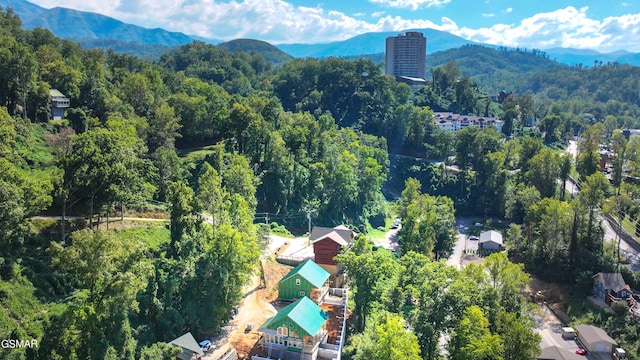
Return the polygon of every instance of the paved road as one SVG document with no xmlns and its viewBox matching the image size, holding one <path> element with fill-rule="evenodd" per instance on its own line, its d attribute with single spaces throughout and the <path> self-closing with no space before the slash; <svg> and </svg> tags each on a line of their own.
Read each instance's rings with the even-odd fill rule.
<svg viewBox="0 0 640 360">
<path fill-rule="evenodd" d="M 640 254 L 632 246 L 622 239 L 619 238 L 616 233 L 617 229 L 613 229 L 609 223 L 609 222 L 602 218 L 602 226 L 604 230 L 604 241 L 609 242 L 620 240 L 620 248 L 622 253 L 630 256 L 628 257 L 631 263 L 630 266 L 634 271 L 640 271 Z M 569 140 L 569 145 L 565 151 L 572 155 L 574 162 L 578 154 L 577 141 L 573 140 Z M 570 178 L 565 185 L 565 187 L 575 198 L 578 194 L 578 187 Z"/>
<path fill-rule="evenodd" d="M 447 262 L 448 265 L 461 269 L 461 263 L 466 247 L 467 238 L 468 234 L 467 233 L 469 228 L 472 224 L 472 220 L 469 218 L 460 218 L 456 220 L 456 230 L 458 231 L 457 240 L 454 247 L 453 251 Z"/>
</svg>

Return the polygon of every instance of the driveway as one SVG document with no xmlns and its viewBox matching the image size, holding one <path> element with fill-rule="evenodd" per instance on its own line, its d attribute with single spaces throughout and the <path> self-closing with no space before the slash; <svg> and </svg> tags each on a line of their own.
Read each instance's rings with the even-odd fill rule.
<svg viewBox="0 0 640 360">
<path fill-rule="evenodd" d="M 564 325 L 548 307 L 546 304 L 542 304 L 533 311 L 532 316 L 535 326 L 534 331 L 541 336 L 540 348 L 543 349 L 552 346 L 556 346 L 567 350 L 573 352 L 580 348 L 576 340 L 570 339 L 564 339 L 561 334 L 561 329 Z M 586 359 L 600 360 L 595 354 L 588 354 L 583 357 Z"/>
<path fill-rule="evenodd" d="M 398 238 L 398 233 L 401 227 L 400 225 L 398 228 L 387 231 L 384 238 L 376 238 L 372 239 L 372 240 L 376 246 L 384 248 L 395 252 L 399 249 Z"/>
<path fill-rule="evenodd" d="M 458 231 L 457 240 L 454 246 L 453 252 L 447 261 L 448 265 L 461 269 L 461 265 L 465 250 L 468 248 L 467 240 L 468 242 L 468 230 L 472 223 L 472 218 L 460 218 L 456 220 L 456 230 Z"/>
</svg>

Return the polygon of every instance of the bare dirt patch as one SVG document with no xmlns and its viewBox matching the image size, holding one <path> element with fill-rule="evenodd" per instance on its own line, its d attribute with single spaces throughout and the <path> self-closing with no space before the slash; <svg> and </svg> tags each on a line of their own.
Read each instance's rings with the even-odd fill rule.
<svg viewBox="0 0 640 360">
<path fill-rule="evenodd" d="M 525 287 L 523 291 L 524 295 L 528 297 L 534 296 L 539 293 L 544 296 L 543 300 L 548 304 L 564 303 L 568 299 L 569 295 L 567 290 L 557 284 L 546 282 L 535 277 L 531 276 L 529 283 Z"/>
<path fill-rule="evenodd" d="M 480 264 L 484 263 L 484 257 L 479 256 L 474 254 L 464 254 L 461 259 L 461 264 L 462 266 L 473 263 L 476 264 Z"/>
<path fill-rule="evenodd" d="M 329 314 L 325 327 L 328 333 L 327 343 L 332 344 L 336 344 L 338 336 L 340 336 L 340 328 L 342 324 L 343 318 L 342 320 L 343 314 L 341 307 L 327 303 L 320 305 L 321 309 Z M 349 316 L 349 314 L 346 315 Z"/>
<path fill-rule="evenodd" d="M 270 259 L 263 262 L 264 274 L 266 285 L 262 287 L 260 276 L 256 275 L 252 278 L 252 282 L 248 294 L 243 301 L 238 313 L 233 321 L 234 325 L 234 330 L 230 333 L 229 341 L 236 350 L 240 359 L 248 358 L 255 348 L 256 343 L 259 339 L 260 335 L 258 331 L 259 327 L 270 317 L 276 314 L 278 309 L 274 306 L 277 296 L 278 281 L 292 269 L 287 266 L 275 262 Z M 253 329 L 249 331 L 245 331 L 249 323 L 253 323 Z"/>
</svg>

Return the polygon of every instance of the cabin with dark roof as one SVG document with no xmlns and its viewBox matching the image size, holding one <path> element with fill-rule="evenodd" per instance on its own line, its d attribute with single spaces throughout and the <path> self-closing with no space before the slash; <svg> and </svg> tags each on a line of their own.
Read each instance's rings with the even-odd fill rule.
<svg viewBox="0 0 640 360">
<path fill-rule="evenodd" d="M 337 274 L 337 264 L 333 257 L 341 253 L 343 247 L 348 247 L 356 233 L 342 225 L 333 228 L 319 227 L 313 227 L 310 237 L 310 241 L 312 241 L 314 250 L 315 262 L 332 275 Z"/>
<path fill-rule="evenodd" d="M 593 284 L 593 291 L 595 297 L 604 301 L 609 305 L 615 299 L 626 299 L 632 294 L 630 287 L 625 282 L 621 274 L 619 273 L 606 273 L 600 272 L 593 276 L 594 283 Z"/>
</svg>

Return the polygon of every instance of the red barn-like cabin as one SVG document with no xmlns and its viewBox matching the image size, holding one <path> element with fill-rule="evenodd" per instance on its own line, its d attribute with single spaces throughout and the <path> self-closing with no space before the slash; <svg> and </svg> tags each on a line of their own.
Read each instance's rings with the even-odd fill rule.
<svg viewBox="0 0 640 360">
<path fill-rule="evenodd" d="M 351 230 L 342 225 L 333 228 L 319 227 L 313 227 L 310 238 L 313 243 L 315 257 L 314 261 L 331 274 L 335 275 L 337 271 L 337 264 L 333 258 L 340 253 L 343 246 L 347 246 L 355 236 L 355 233 Z"/>
</svg>

